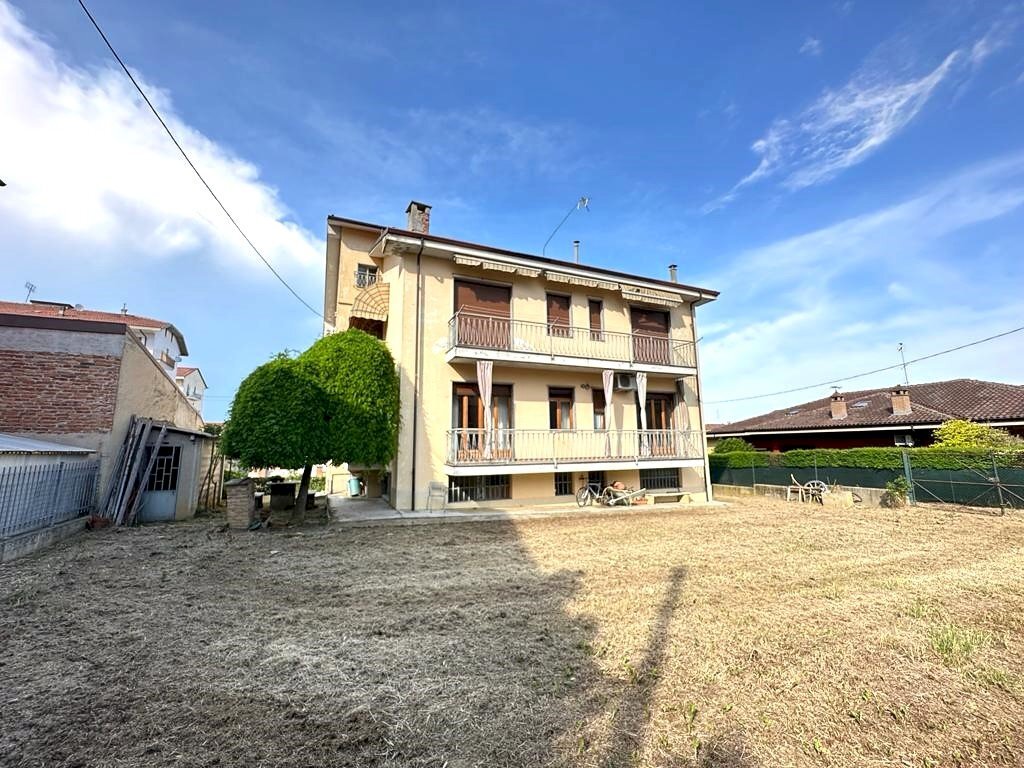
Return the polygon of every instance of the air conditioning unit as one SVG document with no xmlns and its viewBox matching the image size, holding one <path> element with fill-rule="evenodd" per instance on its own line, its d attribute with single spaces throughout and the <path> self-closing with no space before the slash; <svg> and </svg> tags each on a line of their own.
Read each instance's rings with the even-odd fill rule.
<svg viewBox="0 0 1024 768">
<path fill-rule="evenodd" d="M 614 380 L 614 390 L 619 391 L 632 391 L 636 390 L 636 376 L 632 373 L 615 373 Z"/>
</svg>

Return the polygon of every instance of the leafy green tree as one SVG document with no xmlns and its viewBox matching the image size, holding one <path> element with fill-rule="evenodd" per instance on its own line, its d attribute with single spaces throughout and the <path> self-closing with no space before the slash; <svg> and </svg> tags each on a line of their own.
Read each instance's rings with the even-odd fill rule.
<svg viewBox="0 0 1024 768">
<path fill-rule="evenodd" d="M 956 419 L 946 421 L 934 431 L 935 447 L 954 449 L 1017 450 L 1024 449 L 1024 441 L 1004 430 L 965 420 Z"/>
<path fill-rule="evenodd" d="M 384 343 L 363 331 L 351 329 L 344 332 L 327 335 L 320 339 L 297 359 L 335 400 L 338 408 L 334 420 L 335 427 L 331 458 L 334 462 L 370 466 L 387 464 L 395 456 L 399 423 L 399 380 L 393 358 Z"/>
<path fill-rule="evenodd" d="M 284 356 L 279 356 L 257 368 L 241 383 L 230 407 L 229 415 L 222 431 L 221 450 L 226 457 L 238 460 L 245 467 L 303 469 L 298 496 L 300 509 L 304 509 L 309 485 L 312 465 L 330 460 L 336 443 L 335 420 L 339 410 L 337 401 L 298 360 Z"/>
<path fill-rule="evenodd" d="M 723 439 L 714 446 L 714 453 L 747 452 L 756 450 L 752 444 L 738 437 L 731 437 Z"/>
</svg>

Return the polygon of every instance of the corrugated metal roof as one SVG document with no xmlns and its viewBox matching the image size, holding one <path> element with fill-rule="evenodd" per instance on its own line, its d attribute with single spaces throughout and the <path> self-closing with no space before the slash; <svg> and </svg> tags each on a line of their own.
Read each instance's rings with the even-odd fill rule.
<svg viewBox="0 0 1024 768">
<path fill-rule="evenodd" d="M 0 454 L 87 454 L 94 452 L 90 449 L 75 446 L 0 433 Z"/>
</svg>

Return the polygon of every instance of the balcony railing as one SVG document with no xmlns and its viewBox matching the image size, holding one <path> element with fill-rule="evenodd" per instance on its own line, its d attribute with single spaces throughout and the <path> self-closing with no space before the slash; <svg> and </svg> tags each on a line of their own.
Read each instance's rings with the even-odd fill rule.
<svg viewBox="0 0 1024 768">
<path fill-rule="evenodd" d="M 447 432 L 447 464 L 452 465 L 554 464 L 614 461 L 644 461 L 674 459 L 699 459 L 703 454 L 699 431 L 671 430 L 627 430 L 615 431 L 593 430 L 494 429 L 489 434 L 480 429 L 454 429 Z"/>
<path fill-rule="evenodd" d="M 458 347 L 536 354 L 551 357 L 564 357 L 683 367 L 695 367 L 694 343 L 674 340 L 666 336 L 608 331 L 553 323 L 533 322 L 459 311 L 449 321 L 449 350 Z"/>
<path fill-rule="evenodd" d="M 366 288 L 372 286 L 378 281 L 379 273 L 377 272 L 356 271 L 354 274 L 354 283 L 357 288 Z"/>
</svg>

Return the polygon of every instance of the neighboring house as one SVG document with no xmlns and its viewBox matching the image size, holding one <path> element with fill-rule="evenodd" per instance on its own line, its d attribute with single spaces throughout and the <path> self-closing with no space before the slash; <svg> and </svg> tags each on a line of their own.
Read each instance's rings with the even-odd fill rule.
<svg viewBox="0 0 1024 768">
<path fill-rule="evenodd" d="M 177 366 L 175 373 L 175 382 L 184 393 L 186 397 L 201 415 L 204 394 L 207 388 L 207 384 L 199 368 L 183 366 Z"/>
<path fill-rule="evenodd" d="M 667 281 L 436 236 L 429 233 L 430 206 L 414 202 L 407 208 L 407 228 L 391 228 L 334 216 L 328 218 L 324 332 L 358 327 L 386 341 L 397 363 L 401 384 L 401 428 L 396 459 L 381 475 L 381 491 L 397 509 L 426 508 L 439 494 L 450 502 L 533 503 L 569 499 L 584 482 L 602 485 L 618 480 L 633 488 L 676 489 L 703 500 L 709 493 L 699 394 L 694 309 L 716 298 L 718 292 L 676 283 L 674 265 Z M 373 473 L 366 473 L 371 495 L 377 487 Z"/>
<path fill-rule="evenodd" d="M 904 445 L 925 446 L 931 444 L 933 430 L 949 419 L 965 419 L 1007 429 L 1014 434 L 1024 435 L 1024 386 L 965 379 L 843 393 L 708 429 L 709 440 L 727 437 L 741 437 L 760 449 L 779 451 L 806 448 L 841 448 Z"/>
<path fill-rule="evenodd" d="M 134 316 L 78 310 L 40 312 L 39 305 L 0 302 L 0 431 L 16 436 L 55 441 L 96 451 L 100 462 L 99 489 L 105 489 L 132 416 L 154 419 L 170 426 L 166 444 L 159 450 L 157 464 L 147 492 L 159 493 L 160 512 L 143 504 L 142 519 L 151 519 L 150 512 L 164 519 L 189 517 L 195 510 L 199 486 L 207 466 L 212 440 L 202 431 L 203 421 L 198 411 L 167 373 L 166 366 L 150 352 L 136 328 Z M 166 329 L 174 326 L 147 320 Z M 185 349 L 182 338 L 176 348 Z"/>
<path fill-rule="evenodd" d="M 189 354 L 183 335 L 173 324 L 161 320 L 128 314 L 126 307 L 120 312 L 107 312 L 84 309 L 81 305 L 35 300 L 26 303 L 0 301 L 0 315 L 5 313 L 43 317 L 57 317 L 101 322 L 120 323 L 128 327 L 170 378 L 174 380 L 176 363 Z"/>
</svg>

